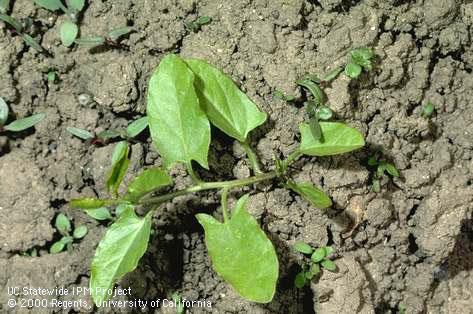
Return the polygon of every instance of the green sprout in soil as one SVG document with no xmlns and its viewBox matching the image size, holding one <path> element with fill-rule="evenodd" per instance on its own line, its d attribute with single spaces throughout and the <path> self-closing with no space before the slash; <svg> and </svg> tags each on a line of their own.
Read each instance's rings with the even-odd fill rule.
<svg viewBox="0 0 473 314">
<path fill-rule="evenodd" d="M 148 124 L 147 117 L 142 117 L 132 122 L 128 125 L 126 129 L 122 130 L 106 130 L 95 134 L 91 132 L 84 129 L 73 127 L 67 127 L 66 130 L 73 135 L 85 141 L 89 141 L 91 144 L 98 145 L 105 145 L 109 143 L 112 139 L 120 138 L 126 140 L 130 140 L 136 137 L 147 128 Z"/>
<path fill-rule="evenodd" d="M 207 16 L 201 16 L 194 20 L 195 21 L 185 23 L 186 28 L 193 32 L 198 32 L 202 27 L 203 26 L 208 24 L 211 23 L 212 19 L 211 17 Z"/>
<path fill-rule="evenodd" d="M 209 214 L 199 213 L 195 217 L 204 229 L 206 246 L 215 271 L 244 298 L 253 302 L 266 303 L 273 299 L 279 274 L 279 263 L 274 246 L 257 221 L 246 211 L 249 193 L 240 197 L 231 209 L 228 200 L 231 190 L 264 182 L 279 183 L 294 191 L 317 208 L 323 209 L 332 206 L 330 198 L 321 190 L 307 182 L 297 183 L 291 179 L 290 165 L 304 155 L 321 157 L 347 153 L 365 146 L 363 135 L 358 130 L 340 122 L 319 122 L 324 141 L 314 137 L 307 123 L 300 123 L 301 144 L 283 160 L 276 159 L 275 170 L 264 171 L 261 167 L 257 155 L 250 146 L 249 133 L 267 120 L 267 114 L 261 111 L 237 86 L 228 76 L 218 69 L 204 61 L 195 59 L 183 59 L 171 53 L 163 58 L 149 81 L 147 111 L 148 122 L 153 143 L 161 156 L 162 167 L 153 166 L 144 170 L 128 184 L 127 189 L 119 189 L 129 166 L 130 147 L 126 141 L 117 143 L 112 158 L 112 166 L 106 178 L 106 187 L 111 197 L 103 199 L 91 198 L 74 199 L 70 201 L 70 207 L 88 210 L 102 208 L 115 208 L 116 219 L 109 227 L 99 244 L 92 262 L 90 286 L 95 304 L 101 304 L 109 297 L 101 292 L 111 288 L 126 274 L 134 270 L 147 249 L 151 231 L 153 215 L 162 208 L 163 204 L 180 196 L 212 190 L 220 190 L 221 202 L 221 220 Z M 199 175 L 199 168 L 209 169 L 208 156 L 211 139 L 211 124 L 244 146 L 253 174 L 246 178 L 212 182 L 204 181 Z M 176 164 L 184 165 L 193 182 L 183 189 L 172 189 L 173 179 L 168 173 L 169 169 Z M 139 216 L 134 209 L 139 206 L 145 212 Z"/>
<path fill-rule="evenodd" d="M 45 113 L 40 113 L 32 115 L 31 116 L 16 120 L 6 125 L 4 124 L 7 122 L 9 115 L 9 108 L 5 101 L 0 97 L 0 133 L 5 131 L 14 132 L 20 132 L 32 127 L 39 122 L 45 117 Z"/>
<path fill-rule="evenodd" d="M 273 94 L 273 97 L 280 100 L 288 102 L 291 102 L 295 101 L 295 97 L 292 95 L 287 95 L 281 91 L 279 90 L 275 90 Z"/>
<path fill-rule="evenodd" d="M 33 0 L 37 5 L 43 8 L 52 11 L 62 10 L 66 14 L 69 19 L 60 25 L 59 33 L 62 44 L 66 47 L 69 47 L 73 44 L 79 33 L 79 28 L 77 24 L 78 14 L 81 12 L 85 5 L 85 0 L 66 0 L 67 5 L 64 5 L 61 0 Z"/>
<path fill-rule="evenodd" d="M 363 70 L 368 71 L 372 71 L 372 62 L 374 57 L 374 53 L 371 48 L 359 48 L 350 51 L 349 56 L 349 60 L 345 67 L 345 74 L 349 77 L 354 79 L 358 78 L 361 74 Z"/>
<path fill-rule="evenodd" d="M 400 173 L 394 164 L 387 162 L 384 160 L 379 160 L 379 157 L 375 156 L 371 156 L 368 160 L 368 166 L 375 167 L 375 172 L 373 181 L 372 186 L 372 190 L 377 193 L 381 191 L 381 179 L 387 174 L 393 177 L 399 177 Z"/>
<path fill-rule="evenodd" d="M 299 252 L 310 258 L 310 262 L 305 263 L 302 267 L 302 270 L 295 276 L 294 283 L 297 288 L 302 288 L 311 280 L 316 276 L 320 274 L 322 268 L 332 272 L 336 272 L 337 268 L 335 264 L 329 257 L 332 254 L 333 250 L 331 247 L 327 246 L 314 249 L 306 243 L 299 241 L 294 244 L 294 249 Z"/>
<path fill-rule="evenodd" d="M 131 32 L 135 31 L 134 27 L 127 26 L 123 26 L 125 27 L 121 27 L 113 29 L 103 36 L 98 36 L 82 37 L 75 40 L 78 45 L 90 48 L 93 48 L 101 46 L 113 47 L 117 48 L 126 47 L 126 46 L 120 43 L 120 39 Z"/>
<path fill-rule="evenodd" d="M 71 252 L 72 248 L 72 243 L 76 240 L 82 239 L 86 235 L 88 231 L 87 226 L 83 225 L 76 227 L 72 231 L 72 225 L 69 219 L 64 214 L 60 213 L 55 220 L 55 227 L 62 237 L 50 247 L 50 253 L 53 254 L 58 253 L 66 249 Z"/>
<path fill-rule="evenodd" d="M 11 27 L 12 31 L 21 37 L 25 43 L 37 51 L 43 53 L 47 53 L 45 49 L 30 35 L 25 32 L 28 27 L 29 19 L 25 19 L 21 22 L 11 16 L 6 14 L 6 10 L 0 10 L 0 20 L 4 22 Z"/>
<path fill-rule="evenodd" d="M 435 108 L 432 102 L 428 101 L 424 107 L 422 109 L 421 115 L 422 117 L 427 119 L 431 117 L 433 114 L 435 110 Z"/>
<path fill-rule="evenodd" d="M 176 314 L 184 314 L 185 312 L 185 308 L 182 302 L 181 302 L 182 300 L 179 294 L 175 293 L 171 296 L 175 309 L 176 307 Z"/>
</svg>

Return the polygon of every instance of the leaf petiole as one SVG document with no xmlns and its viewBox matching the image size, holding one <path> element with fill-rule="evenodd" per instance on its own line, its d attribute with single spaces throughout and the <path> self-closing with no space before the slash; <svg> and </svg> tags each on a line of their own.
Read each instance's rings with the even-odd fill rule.
<svg viewBox="0 0 473 314">
<path fill-rule="evenodd" d="M 227 188 L 223 188 L 221 194 L 221 199 L 222 211 L 225 224 L 227 221 L 228 223 L 228 193 L 229 189 Z"/>
<path fill-rule="evenodd" d="M 253 170 L 254 174 L 260 174 L 264 172 L 261 170 L 257 155 L 256 154 L 249 144 L 247 139 L 245 142 L 240 142 L 244 149 L 249 160 L 251 166 Z"/>
</svg>

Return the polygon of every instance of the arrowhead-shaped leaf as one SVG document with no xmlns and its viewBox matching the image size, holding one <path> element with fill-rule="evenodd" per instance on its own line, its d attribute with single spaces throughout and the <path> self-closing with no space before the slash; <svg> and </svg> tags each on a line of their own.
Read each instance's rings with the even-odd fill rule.
<svg viewBox="0 0 473 314">
<path fill-rule="evenodd" d="M 193 159 L 208 170 L 208 163 L 207 158 L 210 141 L 210 124 L 205 113 L 201 108 L 194 87 L 194 75 L 181 58 L 172 54 L 164 57 L 150 79 L 148 93 L 147 113 L 151 136 L 164 161 L 165 166 L 168 167 L 177 162 L 189 164 Z"/>
<path fill-rule="evenodd" d="M 362 134 L 356 129 L 339 122 L 320 122 L 320 126 L 322 131 L 322 138 L 319 140 L 315 139 L 308 124 L 304 123 L 299 125 L 302 139 L 300 149 L 301 152 L 307 155 L 314 156 L 324 156 L 341 154 L 355 150 L 364 146 L 365 142 Z"/>
<path fill-rule="evenodd" d="M 221 71 L 204 61 L 192 59 L 193 60 L 186 60 L 187 65 L 194 73 L 196 77 L 194 85 L 202 107 L 206 113 L 211 123 L 230 136 L 242 142 L 246 140 L 248 133 L 252 130 L 265 122 L 267 115 L 259 110 L 256 106 L 236 85 L 231 79 Z"/>
<path fill-rule="evenodd" d="M 151 215 L 148 214 L 145 218 L 141 218 L 137 217 L 132 207 L 128 206 L 115 223 L 110 226 L 104 237 L 100 242 L 94 256 L 91 268 L 90 288 L 95 303 L 99 304 L 111 297 L 105 293 L 107 289 L 113 288 L 114 284 L 126 274 L 134 270 L 137 266 L 140 259 L 144 254 L 147 248 L 151 229 Z"/>
<path fill-rule="evenodd" d="M 314 186 L 310 183 L 295 183 L 291 181 L 286 183 L 290 189 L 297 193 L 306 200 L 313 206 L 316 208 L 323 209 L 331 206 L 332 202 L 330 198 L 322 191 Z"/>
<path fill-rule="evenodd" d="M 221 223 L 211 216 L 204 214 L 195 215 L 205 231 L 205 242 L 215 270 L 224 279 L 243 297 L 251 301 L 262 303 L 270 302 L 274 296 L 278 275 L 279 265 L 275 250 L 272 243 L 261 229 L 255 219 L 245 210 L 245 204 L 248 197 L 244 196 L 239 200 L 229 221 Z"/>
<path fill-rule="evenodd" d="M 132 181 L 128 187 L 128 193 L 126 197 L 127 199 L 136 200 L 145 195 L 161 187 L 172 184 L 172 180 L 170 176 L 164 171 L 157 167 L 145 170 L 138 176 Z"/>
</svg>

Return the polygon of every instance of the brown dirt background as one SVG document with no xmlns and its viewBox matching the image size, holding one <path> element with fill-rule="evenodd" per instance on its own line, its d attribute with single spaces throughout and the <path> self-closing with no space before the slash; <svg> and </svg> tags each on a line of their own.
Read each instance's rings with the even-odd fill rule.
<svg viewBox="0 0 473 314">
<path fill-rule="evenodd" d="M 377 57 L 375 70 L 355 82 L 341 76 L 326 89 L 335 116 L 360 129 L 366 136 L 367 148 L 351 154 L 330 158 L 304 158 L 295 165 L 294 177 L 324 187 L 336 204 L 327 214 L 316 210 L 295 195 L 274 185 L 261 185 L 251 192 L 250 209 L 276 245 L 282 269 L 275 301 L 263 306 L 244 301 L 213 272 L 203 242 L 203 233 L 193 215 L 199 211 L 218 213 L 218 197 L 212 193 L 179 198 L 165 205 L 154 217 L 155 230 L 149 249 L 136 271 L 121 281 L 124 287 L 131 285 L 135 297 L 150 300 L 176 292 L 189 300 L 210 299 L 213 309 L 189 309 L 188 313 L 397 313 L 402 304 L 408 313 L 473 313 L 473 163 L 472 159 L 473 89 L 473 1 L 447 0 L 408 1 L 276 0 L 211 1 L 179 0 L 88 1 L 80 22 L 82 35 L 95 35 L 126 24 L 138 29 L 124 42 L 130 49 L 67 49 L 59 43 L 58 27 L 66 16 L 36 8 L 30 0 L 16 0 L 11 12 L 14 17 L 34 19 L 30 31 L 53 56 L 40 55 L 0 24 L 0 93 L 17 117 L 44 111 L 48 117 L 33 130 L 12 136 L 0 135 L 0 313 L 52 313 L 48 310 L 7 308 L 8 286 L 88 286 L 89 265 L 96 246 L 106 227 L 77 210 L 69 209 L 67 202 L 78 195 L 103 196 L 104 175 L 110 162 L 113 145 L 102 147 L 90 146 L 64 131 L 68 125 L 95 131 L 119 128 L 145 113 L 147 81 L 160 59 L 167 53 L 203 58 L 225 70 L 271 119 L 253 135 L 253 143 L 266 169 L 272 168 L 273 153 L 287 155 L 298 143 L 298 123 L 304 119 L 304 109 L 273 98 L 274 89 L 302 97 L 294 81 L 305 74 L 324 73 L 345 62 L 348 49 L 364 46 L 374 47 Z M 336 250 L 338 274 L 326 273 L 304 290 L 296 290 L 292 283 L 302 257 L 290 249 L 298 239 L 315 246 L 332 245 Z M 249 169 L 240 147 L 215 129 L 210 155 L 211 173 L 200 172 L 206 180 L 248 176 Z M 51 223 L 59 212 L 66 213 L 77 224 L 86 224 L 90 231 L 83 241 L 75 243 L 73 253 L 48 254 L 48 248 L 58 236 Z M 383 181 L 381 193 L 370 192 L 372 173 L 367 167 L 367 158 L 378 150 L 401 170 L 401 178 Z M 133 146 L 129 179 L 143 167 L 161 163 L 146 133 Z M 187 31 L 184 24 L 206 14 L 214 20 L 196 33 Z M 429 121 L 419 116 L 423 104 L 430 100 L 435 104 L 436 113 Z M 173 171 L 177 188 L 190 182 L 182 168 Z M 361 224 L 347 237 L 351 214 L 361 217 Z M 46 69 L 56 69 L 60 80 L 56 85 L 47 81 Z M 38 258 L 23 255 L 35 247 L 39 252 Z M 173 313 L 162 307 L 149 313 Z M 75 312 L 94 312 L 78 308 Z M 236 191 L 234 197 L 249 189 Z"/>
</svg>

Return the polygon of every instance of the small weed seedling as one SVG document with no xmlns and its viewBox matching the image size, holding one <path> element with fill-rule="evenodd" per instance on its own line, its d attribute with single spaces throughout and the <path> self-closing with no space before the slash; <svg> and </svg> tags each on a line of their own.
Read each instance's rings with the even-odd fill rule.
<svg viewBox="0 0 473 314">
<path fill-rule="evenodd" d="M 287 95 L 283 93 L 283 92 L 279 90 L 275 90 L 273 94 L 273 96 L 274 98 L 282 100 L 282 101 L 291 102 L 295 101 L 295 97 L 292 95 Z"/>
<path fill-rule="evenodd" d="M 119 130 L 106 130 L 99 133 L 95 134 L 83 129 L 72 127 L 67 127 L 66 130 L 73 135 L 81 139 L 86 141 L 90 141 L 92 144 L 99 145 L 99 144 L 104 145 L 110 142 L 110 140 L 117 138 L 121 138 L 127 140 L 133 139 L 146 129 L 148 125 L 147 117 L 142 117 L 130 123 L 125 130 L 117 131 Z"/>
<path fill-rule="evenodd" d="M 16 120 L 6 125 L 4 124 L 7 122 L 9 115 L 9 108 L 5 101 L 0 97 L 0 133 L 5 131 L 14 132 L 20 132 L 32 127 L 39 122 L 45 117 L 45 113 L 40 113 L 24 118 Z"/>
<path fill-rule="evenodd" d="M 50 249 L 50 253 L 53 254 L 58 253 L 66 249 L 70 252 L 72 249 L 72 244 L 75 239 L 78 240 L 83 238 L 87 234 L 88 230 L 85 225 L 75 227 L 72 232 L 72 226 L 70 220 L 64 214 L 60 213 L 55 220 L 55 227 L 62 236 L 62 238 L 58 241 L 53 244 Z"/>
<path fill-rule="evenodd" d="M 429 119 L 433 114 L 435 110 L 435 108 L 432 102 L 428 101 L 424 107 L 422 109 L 421 116 L 426 119 Z"/>
<path fill-rule="evenodd" d="M 333 251 L 332 248 L 327 246 L 314 249 L 309 245 L 303 242 L 296 242 L 294 246 L 295 250 L 309 257 L 310 255 L 310 261 L 302 266 L 302 270 L 297 274 L 295 278 L 294 283 L 297 288 L 302 288 L 311 280 L 321 272 L 321 268 L 325 269 L 334 273 L 337 269 L 335 263 L 331 260 L 329 258 Z"/>
<path fill-rule="evenodd" d="M 172 295 L 172 299 L 174 306 L 176 309 L 176 314 L 184 314 L 185 312 L 185 308 L 182 302 L 181 302 L 182 300 L 179 294 L 175 293 L 173 294 Z"/>
<path fill-rule="evenodd" d="M 33 48 L 38 52 L 47 53 L 45 49 L 30 35 L 25 32 L 25 30 L 30 23 L 31 23 L 30 19 L 24 19 L 24 23 L 19 21 L 11 16 L 6 14 L 6 10 L 2 12 L 0 9 L 0 19 L 12 28 L 12 31 L 20 36 L 26 44 Z"/>
<path fill-rule="evenodd" d="M 111 288 L 126 274 L 134 270 L 147 249 L 150 238 L 153 214 L 166 202 L 183 195 L 211 190 L 220 190 L 221 200 L 221 221 L 209 214 L 199 213 L 195 217 L 204 229 L 205 241 L 215 271 L 244 298 L 253 302 L 266 303 L 273 299 L 279 274 L 279 264 L 275 248 L 256 220 L 246 210 L 249 194 L 239 197 L 232 211 L 227 204 L 229 190 L 266 181 L 278 183 L 295 192 L 315 207 L 322 209 L 332 206 L 332 200 L 322 191 L 309 182 L 295 182 L 290 177 L 289 166 L 303 155 L 320 157 L 343 154 L 365 146 L 363 135 L 357 130 L 341 122 L 319 122 L 323 141 L 314 137 L 307 123 L 300 123 L 301 144 L 283 160 L 276 159 L 275 170 L 265 172 L 259 165 L 258 157 L 251 147 L 248 137 L 250 132 L 265 122 L 267 117 L 237 86 L 228 76 L 218 69 L 204 61 L 195 59 L 183 59 L 173 54 L 164 57 L 150 79 L 148 91 L 147 116 L 151 137 L 161 157 L 162 167 L 151 167 L 143 171 L 129 183 L 125 192 L 118 191 L 129 165 L 130 147 L 126 141 L 117 142 L 113 153 L 111 167 L 106 179 L 106 187 L 111 197 L 103 199 L 91 198 L 72 199 L 69 206 L 89 211 L 94 210 L 93 215 L 100 213 L 101 220 L 110 219 L 110 213 L 102 208 L 115 208 L 115 214 L 118 218 L 111 224 L 97 248 L 92 262 L 90 284 L 93 300 L 98 305 L 107 300 L 108 295 L 101 293 Z M 211 124 L 239 142 L 244 148 L 254 174 L 246 178 L 223 181 L 208 182 L 201 179 L 195 168 L 197 164 L 208 170 L 208 155 L 211 138 Z M 169 189 L 174 182 L 168 171 L 174 164 L 184 164 L 193 183 L 182 189 Z M 325 248 L 323 258 L 315 263 L 328 269 L 333 268 L 327 258 L 328 253 Z M 144 207 L 145 215 L 139 216 L 135 211 L 136 206 Z"/>
<path fill-rule="evenodd" d="M 67 16 L 69 20 L 62 23 L 59 30 L 60 36 L 61 41 L 64 46 L 69 47 L 73 44 L 79 32 L 79 28 L 77 24 L 77 18 L 79 13 L 81 12 L 85 5 L 85 0 L 66 0 L 67 6 L 63 4 L 61 0 L 33 0 L 37 5 L 45 9 L 52 11 L 62 10 Z"/>
<path fill-rule="evenodd" d="M 185 23 L 185 25 L 187 28 L 189 30 L 193 32 L 198 32 L 202 27 L 203 26 L 208 24 L 211 23 L 212 19 L 211 17 L 207 16 L 201 16 L 194 20 L 195 21 Z"/>
<path fill-rule="evenodd" d="M 372 71 L 372 61 L 374 57 L 374 52 L 369 48 L 358 48 L 350 51 L 349 56 L 349 60 L 345 67 L 345 74 L 349 77 L 354 79 L 358 78 L 361 74 L 363 70 L 368 71 Z"/>
<path fill-rule="evenodd" d="M 101 46 L 116 47 L 114 48 L 127 47 L 120 43 L 120 39 L 124 36 L 136 30 L 132 27 L 126 26 L 125 27 L 121 27 L 114 29 L 110 31 L 104 36 L 100 36 L 82 37 L 75 40 L 78 45 L 90 48 L 93 48 Z"/>
<path fill-rule="evenodd" d="M 381 191 L 381 180 L 386 173 L 393 177 L 397 177 L 401 176 L 394 164 L 387 162 L 383 160 L 379 160 L 377 156 L 371 156 L 368 160 L 368 166 L 375 167 L 375 172 L 373 181 L 372 186 L 372 190 L 377 193 Z"/>
</svg>

